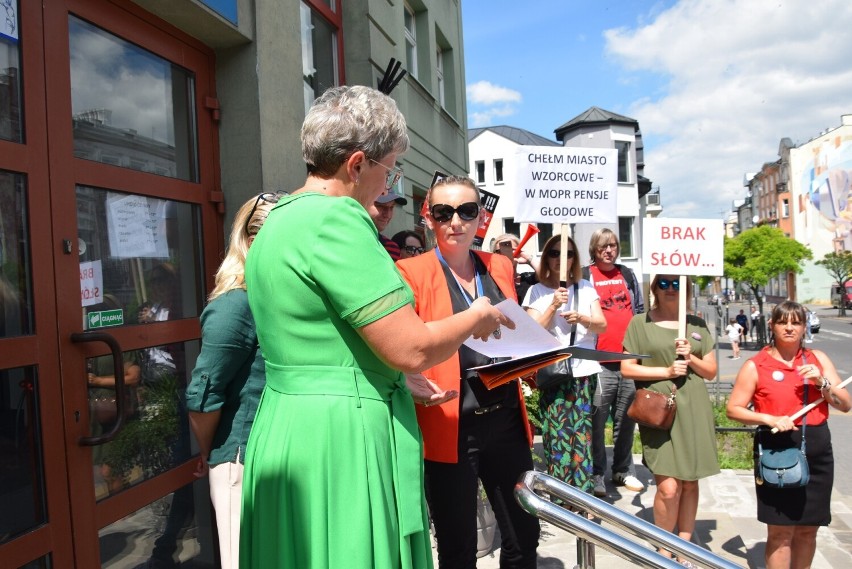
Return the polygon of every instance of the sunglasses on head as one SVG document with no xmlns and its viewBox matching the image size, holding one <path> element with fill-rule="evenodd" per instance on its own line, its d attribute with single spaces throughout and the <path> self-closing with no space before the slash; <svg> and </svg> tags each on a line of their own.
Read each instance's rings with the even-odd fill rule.
<svg viewBox="0 0 852 569">
<path fill-rule="evenodd" d="M 252 208 L 250 213 L 246 219 L 244 228 L 246 235 L 251 236 L 250 229 L 251 221 L 261 201 L 272 204 L 275 204 L 284 196 L 289 194 L 284 191 L 278 191 L 276 192 L 265 192 L 258 195 L 253 207 Z"/>
<path fill-rule="evenodd" d="M 430 213 L 433 219 L 439 223 L 443 223 L 451 220 L 453 216 L 457 213 L 461 220 L 468 221 L 474 220 L 478 217 L 480 210 L 480 205 L 475 202 L 467 202 L 455 207 L 445 204 L 435 204 L 431 206 Z"/>
<path fill-rule="evenodd" d="M 561 251 L 557 249 L 551 249 L 546 253 L 547 257 L 552 258 L 560 258 Z M 574 259 L 576 254 L 574 250 L 566 250 L 566 259 Z"/>
<path fill-rule="evenodd" d="M 407 245 L 401 248 L 407 253 L 414 256 L 422 254 L 425 248 L 414 246 Z"/>
<path fill-rule="evenodd" d="M 680 284 L 679 280 L 675 279 L 670 280 L 661 278 L 662 279 L 658 279 L 657 284 L 658 288 L 662 290 L 668 290 L 670 286 L 676 291 L 679 291 Z"/>
</svg>

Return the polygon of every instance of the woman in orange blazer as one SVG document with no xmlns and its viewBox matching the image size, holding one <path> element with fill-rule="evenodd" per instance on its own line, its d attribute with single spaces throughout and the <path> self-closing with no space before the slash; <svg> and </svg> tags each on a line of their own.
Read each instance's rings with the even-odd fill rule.
<svg viewBox="0 0 852 569">
<path fill-rule="evenodd" d="M 518 380 L 488 391 L 471 367 L 489 363 L 490 359 L 463 345 L 455 356 L 422 372 L 445 392 L 457 391 L 461 397 L 435 405 L 419 405 L 416 413 L 424 438 L 426 495 L 437 536 L 439 568 L 476 568 L 476 516 L 479 478 L 495 511 L 502 538 L 500 568 L 535 568 L 539 531 L 538 520 L 521 509 L 513 495 L 514 485 L 522 473 L 533 468 L 530 449 L 531 439 L 523 398 Z M 470 250 L 480 219 L 480 196 L 473 181 L 464 177 L 449 177 L 438 181 L 429 191 L 426 224 L 435 234 L 438 247 L 423 255 L 399 261 L 397 267 L 414 292 L 416 313 L 427 323 L 466 310 L 475 299 L 485 296 L 494 304 L 508 298 L 516 300 L 513 267 L 507 257 Z"/>
</svg>

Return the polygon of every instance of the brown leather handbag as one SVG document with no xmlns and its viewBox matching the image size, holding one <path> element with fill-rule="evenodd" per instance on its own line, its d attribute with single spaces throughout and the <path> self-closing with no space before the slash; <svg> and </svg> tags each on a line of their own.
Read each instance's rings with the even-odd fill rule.
<svg viewBox="0 0 852 569">
<path fill-rule="evenodd" d="M 674 420 L 677 408 L 676 400 L 677 392 L 676 386 L 672 385 L 670 394 L 668 395 L 644 388 L 638 388 L 633 402 L 626 412 L 628 416 L 642 426 L 663 430 L 669 430 Z"/>
</svg>

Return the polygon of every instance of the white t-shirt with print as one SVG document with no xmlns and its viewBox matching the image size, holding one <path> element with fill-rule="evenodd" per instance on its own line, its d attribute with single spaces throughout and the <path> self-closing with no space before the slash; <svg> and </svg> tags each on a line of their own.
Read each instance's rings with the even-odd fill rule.
<svg viewBox="0 0 852 569">
<path fill-rule="evenodd" d="M 559 313 L 572 311 L 574 306 L 574 290 L 572 285 L 567 287 L 568 293 L 568 301 L 558 309 L 547 329 L 553 335 L 565 346 L 570 346 L 571 326 Z M 552 302 L 556 290 L 538 282 L 529 289 L 523 302 L 523 308 L 531 308 L 543 314 Z M 578 300 L 577 311 L 581 314 L 590 316 L 592 303 L 600 299 L 594 287 L 588 280 L 580 280 L 578 288 Z M 572 369 L 576 377 L 581 377 L 599 373 L 602 369 L 598 362 L 591 360 L 584 360 L 571 358 Z M 597 334 L 589 332 L 586 327 L 578 323 L 576 327 L 575 345 L 586 348 L 596 349 Z"/>
</svg>

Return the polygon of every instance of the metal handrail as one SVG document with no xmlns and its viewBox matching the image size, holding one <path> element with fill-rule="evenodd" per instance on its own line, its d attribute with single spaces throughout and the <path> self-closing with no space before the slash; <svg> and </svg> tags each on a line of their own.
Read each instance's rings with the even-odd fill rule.
<svg viewBox="0 0 852 569">
<path fill-rule="evenodd" d="M 552 498 L 558 498 L 571 507 L 582 512 L 588 512 L 633 536 L 647 540 L 652 545 L 674 553 L 681 559 L 686 559 L 708 569 L 742 569 L 742 567 L 631 514 L 627 513 L 604 501 L 540 472 L 527 471 L 515 485 L 515 496 L 521 507 L 531 514 L 560 528 L 578 536 L 578 548 L 582 539 L 599 546 L 612 553 L 628 560 L 640 567 L 664 569 L 684 569 L 681 564 L 660 554 L 653 549 L 598 524 L 579 513 L 570 511 L 540 496 L 537 492 L 544 492 Z M 594 559 L 592 554 L 591 564 L 582 567 L 594 567 Z M 578 561 L 582 558 L 578 550 Z"/>
</svg>

